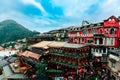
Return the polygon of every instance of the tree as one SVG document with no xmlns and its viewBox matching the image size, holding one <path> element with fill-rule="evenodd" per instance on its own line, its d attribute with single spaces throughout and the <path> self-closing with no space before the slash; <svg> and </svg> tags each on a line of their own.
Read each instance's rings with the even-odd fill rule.
<svg viewBox="0 0 120 80">
<path fill-rule="evenodd" d="M 14 55 L 10 55 L 13 57 L 17 57 L 17 54 L 12 54 Z"/>
<path fill-rule="evenodd" d="M 2 75 L 2 73 L 3 69 L 1 67 L 0 69 L 0 75 Z"/>
<path fill-rule="evenodd" d="M 49 75 L 53 75 L 62 74 L 62 71 L 60 70 L 46 70 L 46 74 Z"/>
<path fill-rule="evenodd" d="M 46 65 L 45 63 L 39 63 L 41 62 L 37 63 L 36 67 L 37 71 L 36 69 L 36 74 L 38 78 L 43 78 L 48 76 L 55 75 L 62 74 L 62 71 L 60 70 L 49 70 L 45 69 Z"/>
<path fill-rule="evenodd" d="M 45 77 L 46 75 L 46 69 L 45 71 L 46 64 L 40 63 L 41 62 L 37 63 L 36 69 L 37 67 L 36 75 L 39 77 Z"/>
</svg>

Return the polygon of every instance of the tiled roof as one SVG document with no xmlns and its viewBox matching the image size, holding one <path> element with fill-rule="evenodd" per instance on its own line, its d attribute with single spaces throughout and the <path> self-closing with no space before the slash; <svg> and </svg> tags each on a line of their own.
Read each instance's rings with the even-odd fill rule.
<svg viewBox="0 0 120 80">
<path fill-rule="evenodd" d="M 54 41 L 44 41 L 31 45 L 31 47 L 44 48 L 45 49 L 50 48 L 47 46 L 53 42 Z"/>
<path fill-rule="evenodd" d="M 67 42 L 54 42 L 48 45 L 50 47 L 63 47 L 63 45 Z"/>
<path fill-rule="evenodd" d="M 30 46 L 33 47 L 39 47 L 42 48 L 40 47 L 44 48 L 55 47 L 57 48 L 58 46 L 60 49 L 60 47 L 73 48 L 80 48 L 85 46 L 87 45 L 79 44 L 73 44 L 65 42 L 61 42 L 53 41 L 43 41 L 41 42 Z"/>
<path fill-rule="evenodd" d="M 63 47 L 68 48 L 78 48 L 85 47 L 87 45 L 81 44 L 77 44 L 65 43 Z"/>
<path fill-rule="evenodd" d="M 26 51 L 24 52 L 20 55 L 27 57 L 36 58 L 34 59 L 38 59 L 42 56 L 39 54 L 28 51 Z"/>
</svg>

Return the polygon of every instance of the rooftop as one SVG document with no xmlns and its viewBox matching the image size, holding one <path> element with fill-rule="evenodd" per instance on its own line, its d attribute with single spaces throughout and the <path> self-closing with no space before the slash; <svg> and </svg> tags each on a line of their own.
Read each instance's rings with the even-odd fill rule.
<svg viewBox="0 0 120 80">
<path fill-rule="evenodd" d="M 63 47 L 68 48 L 78 48 L 85 47 L 87 45 L 81 44 L 77 44 L 65 43 Z"/>
<path fill-rule="evenodd" d="M 26 51 L 21 54 L 21 55 L 26 57 L 30 57 L 35 59 L 39 59 L 41 56 L 41 55 L 30 51 Z"/>
<path fill-rule="evenodd" d="M 5 76 L 6 78 L 17 79 L 24 79 L 25 78 L 24 74 L 20 73 L 16 73 L 18 74 L 12 72 L 12 71 L 8 65 L 3 67 L 3 72 L 4 70 Z"/>
<path fill-rule="evenodd" d="M 66 42 L 52 42 L 52 43 L 47 46 L 51 47 L 63 47 Z"/>
<path fill-rule="evenodd" d="M 30 68 L 32 66 L 27 65 L 27 64 L 23 66 L 20 66 L 20 62 L 18 60 L 17 62 L 9 64 L 9 66 L 14 73 L 22 73 L 26 70 Z"/>
<path fill-rule="evenodd" d="M 47 46 L 53 42 L 54 41 L 44 41 L 31 45 L 31 47 L 41 48 L 48 49 L 49 47 Z"/>
<path fill-rule="evenodd" d="M 3 50 L 5 49 L 1 46 L 0 47 L 0 51 Z"/>
<path fill-rule="evenodd" d="M 5 60 L 0 60 L 0 67 L 4 67 L 4 66 L 8 65 L 8 62 Z"/>
</svg>

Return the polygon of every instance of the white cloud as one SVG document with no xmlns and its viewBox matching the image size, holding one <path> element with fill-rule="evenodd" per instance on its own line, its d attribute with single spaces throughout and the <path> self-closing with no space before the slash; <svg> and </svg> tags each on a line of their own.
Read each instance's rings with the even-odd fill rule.
<svg viewBox="0 0 120 80">
<path fill-rule="evenodd" d="M 83 15 L 84 15 L 86 10 L 89 9 L 90 6 L 94 4 L 97 4 L 98 1 L 94 0 L 95 1 L 91 0 L 86 0 L 88 1 L 84 0 L 63 0 L 65 1 L 57 0 L 52 0 L 53 5 L 59 6 L 63 8 L 64 12 L 64 15 L 70 17 L 79 17 Z"/>
<path fill-rule="evenodd" d="M 7 19 L 13 19 L 15 20 L 26 27 L 27 28 L 31 30 L 36 30 L 41 32 L 45 32 L 54 29 L 56 29 L 64 27 L 68 27 L 74 25 L 81 25 L 81 21 L 83 20 L 87 20 L 93 23 L 93 22 L 97 23 L 96 22 L 104 21 L 102 20 L 106 19 L 112 15 L 115 15 L 116 17 L 120 16 L 120 1 L 118 0 L 102 0 L 102 3 L 101 0 L 69 0 L 63 0 L 65 1 L 57 0 L 51 0 L 52 5 L 53 7 L 57 6 L 63 9 L 63 13 L 65 13 L 61 16 L 58 16 L 58 18 L 55 18 L 54 15 L 50 15 L 49 15 L 41 4 L 42 3 L 35 1 L 37 0 L 19 0 L 26 5 L 32 5 L 36 7 L 41 11 L 43 15 L 41 16 L 39 15 L 35 15 L 29 16 L 23 13 L 18 10 L 12 9 L 14 6 L 11 7 L 11 4 L 7 2 L 8 3 L 6 5 L 2 5 L 0 9 L 0 21 Z M 86 11 L 91 10 L 90 7 L 93 5 L 97 5 L 95 4 L 99 5 L 95 13 L 88 14 Z M 5 7 L 7 7 L 8 11 L 7 12 L 2 9 Z M 17 0 L 12 0 L 10 1 L 14 1 L 10 3 L 12 3 Z M 53 18 L 54 19 L 48 18 L 52 16 Z M 9 4 L 10 8 L 6 6 Z M 17 5 L 17 4 L 18 3 L 14 4 Z M 9 1 L 7 0 L 6 0 L 5 1 Z M 17 7 L 16 5 L 15 7 Z M 19 7 L 19 4 L 18 5 Z"/>
<path fill-rule="evenodd" d="M 117 16 L 120 15 L 120 1 L 118 0 L 93 0 L 95 1 L 91 0 L 63 0 L 65 1 L 57 0 L 52 0 L 52 3 L 53 5 L 62 7 L 64 12 L 64 17 L 66 17 L 66 18 L 74 20 L 73 22 L 80 19 L 81 20 L 87 19 L 87 20 L 95 22 L 96 20 L 96 22 L 104 19 L 109 17 L 109 16 L 113 15 Z M 95 13 L 87 14 L 86 11 L 88 10 L 92 10 L 89 8 L 93 5 L 98 5 L 98 7 L 96 11 L 95 12 Z"/>
<path fill-rule="evenodd" d="M 11 11 L 4 13 L 0 13 L 0 22 L 4 20 L 11 19 L 13 19 L 14 20 L 28 29 L 33 31 L 34 30 L 41 32 L 45 32 L 51 30 L 52 30 L 56 27 L 57 29 L 57 26 L 53 26 L 57 24 L 58 26 L 58 22 L 54 20 L 52 20 L 43 16 L 39 17 L 41 16 L 37 17 L 36 16 L 34 17 L 28 16 L 19 12 L 15 11 Z"/>
<path fill-rule="evenodd" d="M 41 4 L 41 3 L 38 2 L 34 0 L 23 0 L 21 1 L 25 4 L 30 4 L 36 6 L 42 13 L 42 14 L 46 16 L 47 14 L 48 16 L 48 14 L 45 10 Z"/>
</svg>

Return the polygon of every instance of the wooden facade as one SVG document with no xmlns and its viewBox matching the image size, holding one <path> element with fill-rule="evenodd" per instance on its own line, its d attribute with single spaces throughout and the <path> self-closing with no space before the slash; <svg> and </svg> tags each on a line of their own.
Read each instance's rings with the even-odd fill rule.
<svg viewBox="0 0 120 80">
<path fill-rule="evenodd" d="M 91 46 L 91 53 L 96 57 L 101 57 L 101 61 L 102 60 L 105 60 L 102 58 L 103 56 L 101 55 L 106 54 L 107 54 L 108 50 L 115 49 L 120 46 L 120 27 L 118 18 L 114 17 L 116 16 L 112 16 L 102 22 L 97 23 L 93 24 L 89 24 L 79 27 L 77 27 L 73 28 L 69 34 L 69 43 L 81 44 L 85 44 Z"/>
<path fill-rule="evenodd" d="M 81 74 L 81 69 L 82 69 L 89 65 L 87 59 L 87 58 L 89 51 L 89 47 L 85 46 L 80 46 L 79 44 L 79 46 L 76 44 L 62 43 L 62 45 L 60 46 L 55 46 L 54 44 L 49 46 L 50 47 L 50 51 L 49 55 L 50 54 L 48 63 L 49 65 L 48 67 L 52 69 L 64 70 L 62 71 L 66 74 L 70 74 L 74 73 L 77 74 Z M 59 43 L 58 41 L 56 44 Z M 73 45 L 75 46 L 70 46 Z"/>
</svg>

